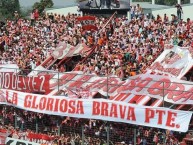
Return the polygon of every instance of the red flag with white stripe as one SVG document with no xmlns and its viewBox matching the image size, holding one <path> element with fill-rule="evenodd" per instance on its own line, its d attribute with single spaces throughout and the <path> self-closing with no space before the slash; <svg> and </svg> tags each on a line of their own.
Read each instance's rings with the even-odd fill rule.
<svg viewBox="0 0 193 145">
<path fill-rule="evenodd" d="M 80 22 L 82 26 L 82 28 L 85 32 L 85 29 L 87 31 L 91 31 L 92 30 L 97 31 L 98 29 L 96 25 L 94 23 L 96 19 L 96 17 L 94 16 L 81 16 L 83 17 L 79 17 L 76 19 L 78 23 L 79 22 Z"/>
<path fill-rule="evenodd" d="M 6 129 L 0 129 L 0 143 L 1 145 L 5 145 L 6 139 L 10 134 Z"/>
</svg>

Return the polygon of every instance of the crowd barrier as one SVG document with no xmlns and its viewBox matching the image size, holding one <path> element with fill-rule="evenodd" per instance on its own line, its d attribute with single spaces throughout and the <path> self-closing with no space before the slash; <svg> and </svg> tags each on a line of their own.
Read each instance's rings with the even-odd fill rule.
<svg viewBox="0 0 193 145">
<path fill-rule="evenodd" d="M 118 145 L 125 144 L 139 145 L 141 141 L 145 138 L 148 145 L 154 145 L 155 135 L 158 137 L 158 143 L 169 143 L 176 141 L 182 141 L 188 145 L 192 145 L 193 141 L 191 136 L 186 136 L 187 133 L 171 132 L 167 130 L 152 128 L 145 127 L 134 125 L 127 124 L 95 120 L 73 118 L 65 117 L 51 116 L 51 118 L 44 116 L 37 121 L 25 121 L 21 124 L 19 115 L 16 117 L 13 116 L 14 120 L 8 120 L 5 116 L 1 116 L 2 123 L 7 122 L 3 125 L 7 128 L 13 125 L 12 129 L 1 129 L 0 132 L 12 132 L 12 134 L 8 136 L 11 137 L 16 132 L 18 133 L 19 139 L 40 144 L 53 144 L 62 145 L 65 139 L 69 143 L 74 140 L 81 144 L 85 143 L 86 144 L 91 144 L 90 142 L 97 144 L 98 142 L 102 143 Z M 56 122 L 54 123 L 48 124 L 45 121 L 46 117 L 49 122 Z M 15 108 L 16 112 L 17 113 L 22 111 Z M 9 109 L 7 106 L 7 112 Z"/>
<path fill-rule="evenodd" d="M 92 137 L 92 143 L 95 144 L 98 142 L 103 142 L 105 143 L 118 145 L 123 144 L 139 144 L 141 140 L 145 137 L 149 145 L 153 144 L 155 136 L 155 134 L 158 134 L 160 142 L 167 143 L 168 137 L 172 137 L 167 135 L 166 130 L 137 126 L 121 123 L 114 123 L 112 122 L 91 120 L 79 119 L 68 120 L 67 118 L 59 117 L 55 117 L 58 119 L 40 118 L 37 121 L 35 118 L 31 119 L 22 120 L 19 112 L 23 112 L 21 110 L 14 108 L 9 112 L 10 107 L 2 106 L 0 107 L 6 107 L 7 114 L 9 115 L 12 110 L 12 117 L 7 117 L 1 115 L 1 121 L 4 126 L 12 126 L 16 131 L 18 127 L 24 133 L 30 130 L 26 136 L 27 140 L 40 143 L 50 142 L 57 141 L 61 142 L 62 137 L 73 139 L 78 139 L 81 144 L 84 142 L 89 144 Z M 29 70 L 19 70 L 15 71 L 15 68 L 13 72 L 18 72 L 17 75 L 20 76 L 28 76 L 23 72 L 27 71 L 28 72 L 35 71 L 42 74 L 58 75 L 58 77 L 54 78 L 58 83 L 58 86 L 60 82 L 65 80 L 60 80 L 60 76 L 64 73 L 57 73 L 53 71 Z M 185 135 L 187 134 L 181 134 L 173 132 L 175 139 L 181 140 L 188 145 L 193 143 L 191 138 L 187 138 Z M 174 105 L 166 102 L 162 105 L 166 107 L 170 107 L 173 109 L 180 108 L 180 105 Z M 71 82 L 75 80 L 68 78 L 68 79 L 64 81 L 67 81 Z M 55 92 L 60 92 L 60 87 L 57 87 Z M 47 122 L 55 120 L 55 122 L 51 125 Z M 148 100 L 146 105 L 151 105 L 150 100 Z M 187 109 L 187 107 L 182 106 L 181 109 Z M 107 87 L 112 84 L 107 84 L 106 83 Z M 191 104 L 188 109 L 191 109 Z M 14 115 L 14 110 L 17 112 Z M 152 132 L 149 135 L 148 132 Z M 136 103 L 138 102 L 136 99 Z M 28 92 L 28 90 L 25 91 Z"/>
</svg>

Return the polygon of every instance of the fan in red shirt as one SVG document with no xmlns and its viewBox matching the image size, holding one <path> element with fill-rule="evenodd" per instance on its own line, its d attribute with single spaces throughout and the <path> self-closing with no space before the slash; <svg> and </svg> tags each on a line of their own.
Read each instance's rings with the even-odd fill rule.
<svg viewBox="0 0 193 145">
<path fill-rule="evenodd" d="M 39 16 L 39 13 L 37 9 L 36 9 L 34 13 L 34 16 L 35 20 L 38 20 Z"/>
</svg>

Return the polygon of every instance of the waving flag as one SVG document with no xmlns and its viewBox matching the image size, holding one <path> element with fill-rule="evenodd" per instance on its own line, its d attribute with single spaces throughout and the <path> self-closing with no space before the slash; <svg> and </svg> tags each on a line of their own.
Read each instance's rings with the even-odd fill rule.
<svg viewBox="0 0 193 145">
<path fill-rule="evenodd" d="M 10 131 L 9 133 L 6 129 L 0 129 L 0 143 L 1 145 L 5 144 L 6 140 L 6 138 L 10 135 Z"/>
<path fill-rule="evenodd" d="M 83 17 L 79 17 L 76 19 L 78 23 L 79 22 L 80 22 L 82 26 L 83 30 L 88 31 L 93 30 L 97 31 L 98 29 L 94 24 L 94 23 L 96 19 L 96 17 L 94 16 L 81 16 Z"/>
</svg>

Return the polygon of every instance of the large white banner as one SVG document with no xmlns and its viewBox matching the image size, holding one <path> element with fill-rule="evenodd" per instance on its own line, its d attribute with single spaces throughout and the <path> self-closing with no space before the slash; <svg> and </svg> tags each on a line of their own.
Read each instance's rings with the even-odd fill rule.
<svg viewBox="0 0 193 145">
<path fill-rule="evenodd" d="M 88 55 L 91 51 L 92 49 L 87 46 L 86 44 L 82 43 L 78 44 L 76 47 L 72 46 L 71 45 L 66 43 L 67 42 L 60 42 L 56 49 L 55 49 L 51 55 L 56 59 L 61 59 L 74 56 L 80 55 L 84 57 Z"/>
<path fill-rule="evenodd" d="M 6 139 L 9 134 L 6 132 L 1 132 L 0 130 L 0 145 L 6 144 L 5 143 Z"/>
<path fill-rule="evenodd" d="M 164 76 L 156 75 L 152 75 L 145 74 L 141 75 L 132 77 L 132 80 L 128 80 L 119 88 L 118 92 L 127 93 L 132 93 L 138 95 L 146 95 L 154 98 L 161 99 L 162 99 L 167 102 L 174 104 L 193 104 L 193 82 L 190 82 Z"/>
<path fill-rule="evenodd" d="M 40 145 L 40 144 L 32 142 L 21 140 L 7 137 L 6 140 L 6 145 Z"/>
<path fill-rule="evenodd" d="M 182 78 L 193 66 L 193 60 L 192 55 L 193 55 L 192 51 L 193 51 L 191 48 L 185 48 L 176 46 L 172 49 L 168 49 L 164 50 L 164 51 L 154 62 L 147 70 L 151 72 L 155 72 L 163 74 L 166 74 L 173 77 Z"/>
<path fill-rule="evenodd" d="M 104 77 L 99 77 L 95 75 L 84 75 L 79 72 L 70 72 L 72 73 L 67 73 L 60 76 L 55 76 L 50 82 L 50 86 L 57 89 L 60 87 L 61 91 L 63 89 L 71 90 L 69 92 L 70 95 L 76 94 L 74 95 L 81 96 L 81 98 L 86 98 L 85 95 L 92 97 L 93 92 L 98 92 L 104 96 L 110 96 L 112 97 L 117 95 L 121 93 L 130 93 L 136 95 L 146 95 L 155 98 L 159 99 L 163 99 L 168 102 L 176 104 L 193 104 L 193 82 L 184 81 L 182 80 L 170 77 L 157 75 L 144 74 L 131 77 L 125 81 L 121 81 L 118 77 L 114 76 Z M 57 80 L 57 77 L 60 77 L 61 80 L 58 84 Z M 56 80 L 56 82 L 53 81 Z"/>
<path fill-rule="evenodd" d="M 173 110 L 166 108 L 140 106 L 123 102 L 114 101 L 110 100 L 102 99 L 70 99 L 63 96 L 48 96 L 32 94 L 19 92 L 11 90 L 2 90 L 5 98 L 6 103 L 15 107 L 30 111 L 54 115 L 74 117 L 78 118 L 97 119 L 109 121 L 129 123 L 129 124 L 133 124 L 146 126 L 166 129 L 183 132 L 187 132 L 188 128 L 192 114 L 191 112 L 185 111 Z"/>
<path fill-rule="evenodd" d="M 0 64 L 0 72 L 6 72 L 19 73 L 20 71 L 20 70 L 17 64 Z"/>
</svg>

